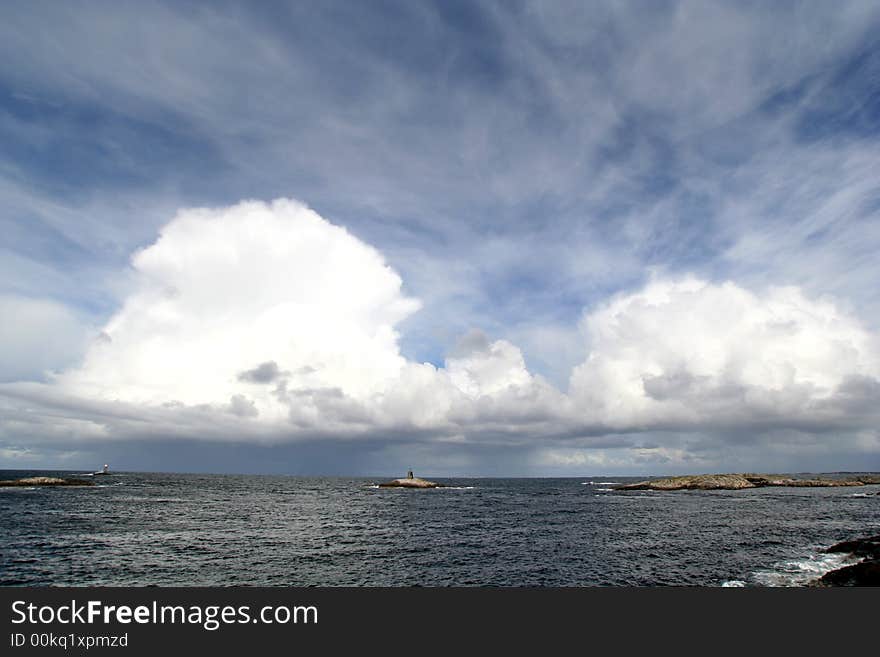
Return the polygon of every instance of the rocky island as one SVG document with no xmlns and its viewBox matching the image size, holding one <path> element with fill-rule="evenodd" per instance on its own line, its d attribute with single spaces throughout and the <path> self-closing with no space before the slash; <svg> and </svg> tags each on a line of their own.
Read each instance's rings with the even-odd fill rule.
<svg viewBox="0 0 880 657">
<path fill-rule="evenodd" d="M 81 479 L 71 479 L 52 477 L 39 476 L 37 477 L 31 477 L 14 480 L 0 480 L 0 487 L 25 487 L 48 486 L 95 486 L 93 481 Z"/>
<path fill-rule="evenodd" d="M 613 490 L 648 490 L 665 491 L 688 490 L 733 490 L 768 487 L 822 487 L 861 486 L 880 483 L 880 475 L 857 475 L 839 479 L 829 478 L 796 478 L 780 475 L 746 474 L 704 474 L 702 475 L 689 475 L 647 480 L 631 484 L 618 485 Z"/>
<path fill-rule="evenodd" d="M 390 487 L 413 488 L 435 488 L 442 487 L 441 484 L 416 477 L 414 477 L 412 471 L 409 471 L 407 478 L 401 478 L 390 481 L 391 482 L 380 483 L 379 487 L 385 488 Z"/>
</svg>

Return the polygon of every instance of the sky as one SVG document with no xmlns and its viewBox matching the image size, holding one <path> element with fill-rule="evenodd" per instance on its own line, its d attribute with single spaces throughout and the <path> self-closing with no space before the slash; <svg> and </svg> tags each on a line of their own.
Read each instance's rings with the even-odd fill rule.
<svg viewBox="0 0 880 657">
<path fill-rule="evenodd" d="M 95 469 L 107 461 L 116 470 L 280 473 L 313 475 L 567 476 L 755 471 L 880 471 L 880 35 L 880 6 L 876 2 L 548 1 L 211 2 L 52 2 L 12 0 L 0 14 L 0 469 Z"/>
</svg>

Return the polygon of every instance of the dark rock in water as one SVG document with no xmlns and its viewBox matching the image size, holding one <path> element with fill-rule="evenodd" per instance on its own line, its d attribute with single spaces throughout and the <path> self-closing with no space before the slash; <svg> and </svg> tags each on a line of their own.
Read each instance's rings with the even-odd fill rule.
<svg viewBox="0 0 880 657">
<path fill-rule="evenodd" d="M 47 486 L 95 486 L 94 481 L 79 479 L 68 479 L 52 477 L 30 477 L 16 480 L 6 480 L 0 481 L 0 487 L 24 487 Z"/>
<path fill-rule="evenodd" d="M 860 562 L 842 567 L 827 573 L 814 583 L 818 586 L 880 586 L 880 535 L 839 542 L 823 551 L 827 553 L 838 553 L 849 554 L 855 557 L 863 557 Z"/>
<path fill-rule="evenodd" d="M 818 580 L 817 585 L 822 586 L 880 586 L 880 561 L 874 560 L 868 560 L 834 570 L 827 573 Z"/>
<path fill-rule="evenodd" d="M 880 535 L 869 537 L 861 538 L 838 543 L 824 550 L 827 553 L 849 553 L 855 556 L 866 557 L 873 560 L 880 560 Z"/>
</svg>

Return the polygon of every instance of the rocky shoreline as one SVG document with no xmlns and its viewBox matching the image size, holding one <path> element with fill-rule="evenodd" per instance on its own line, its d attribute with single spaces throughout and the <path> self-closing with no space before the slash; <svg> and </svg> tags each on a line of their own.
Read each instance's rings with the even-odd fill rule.
<svg viewBox="0 0 880 657">
<path fill-rule="evenodd" d="M 614 490 L 622 491 L 637 490 L 671 491 L 682 490 L 734 490 L 769 487 L 853 487 L 880 484 L 880 475 L 856 475 L 840 479 L 826 478 L 795 478 L 788 476 L 744 473 L 738 474 L 718 474 L 690 475 L 647 480 L 635 483 L 615 486 Z"/>
<path fill-rule="evenodd" d="M 53 487 L 72 486 L 94 486 L 96 482 L 84 479 L 62 478 L 38 476 L 40 477 L 31 477 L 14 480 L 4 480 L 0 481 L 0 487 L 44 487 L 49 486 Z"/>
<path fill-rule="evenodd" d="M 825 553 L 843 553 L 862 559 L 856 563 L 844 566 L 826 573 L 811 585 L 821 587 L 856 586 L 880 586 L 880 535 L 840 542 L 824 550 Z"/>
</svg>

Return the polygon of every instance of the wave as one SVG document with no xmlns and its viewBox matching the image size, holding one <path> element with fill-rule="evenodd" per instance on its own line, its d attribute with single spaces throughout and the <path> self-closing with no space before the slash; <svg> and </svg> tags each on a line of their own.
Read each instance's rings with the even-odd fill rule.
<svg viewBox="0 0 880 657">
<path fill-rule="evenodd" d="M 807 585 L 831 571 L 857 561 L 852 555 L 840 553 L 825 554 L 826 553 L 808 555 L 802 558 L 786 560 L 775 564 L 770 568 L 753 572 L 749 578 L 755 585 L 769 587 L 798 587 Z M 735 584 L 743 580 L 727 580 L 722 586 L 738 586 L 746 584 Z"/>
<path fill-rule="evenodd" d="M 602 486 L 615 485 L 620 485 L 622 482 L 607 481 L 599 482 L 590 481 L 585 482 L 581 482 L 581 485 L 598 485 Z"/>
<path fill-rule="evenodd" d="M 741 580 L 727 580 L 721 584 L 721 587 L 726 588 L 736 588 L 745 587 L 746 583 Z"/>
</svg>

